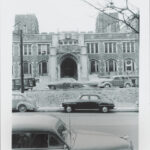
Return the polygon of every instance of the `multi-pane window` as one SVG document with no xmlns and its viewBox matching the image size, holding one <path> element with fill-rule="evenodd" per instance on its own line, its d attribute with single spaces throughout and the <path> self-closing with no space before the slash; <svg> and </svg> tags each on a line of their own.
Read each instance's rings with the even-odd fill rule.
<svg viewBox="0 0 150 150">
<path fill-rule="evenodd" d="M 123 53 L 128 53 L 135 52 L 135 47 L 134 42 L 123 42 Z"/>
<path fill-rule="evenodd" d="M 32 74 L 32 65 L 30 63 L 26 62 L 24 62 L 23 65 L 23 70 L 24 74 Z"/>
<path fill-rule="evenodd" d="M 98 43 L 87 43 L 87 53 L 92 54 L 98 53 L 99 49 L 98 51 Z"/>
<path fill-rule="evenodd" d="M 59 45 L 77 45 L 78 44 L 78 40 L 72 39 L 66 39 L 64 40 L 59 40 Z"/>
<path fill-rule="evenodd" d="M 91 73 L 97 73 L 99 69 L 98 68 L 99 65 L 97 64 L 99 64 L 97 60 L 92 60 L 90 61 L 91 69 Z"/>
<path fill-rule="evenodd" d="M 38 44 L 38 55 L 49 55 L 50 53 L 50 44 Z"/>
<path fill-rule="evenodd" d="M 107 61 L 106 62 L 106 72 L 116 72 L 117 70 L 117 64 L 116 60 L 111 59 Z"/>
<path fill-rule="evenodd" d="M 25 56 L 29 55 L 32 55 L 31 44 L 24 44 L 23 47 L 23 55 L 27 55 Z"/>
<path fill-rule="evenodd" d="M 128 59 L 124 61 L 124 71 L 126 72 L 130 71 L 128 72 L 133 71 L 135 70 L 134 64 L 134 61 L 132 59 Z"/>
<path fill-rule="evenodd" d="M 45 61 L 41 62 L 39 64 L 39 74 L 42 75 L 47 74 L 47 62 Z"/>
<path fill-rule="evenodd" d="M 114 42 L 108 42 L 110 43 L 105 43 L 104 47 L 105 45 L 105 53 L 116 53 L 117 49 L 116 51 L 116 43 Z"/>
</svg>

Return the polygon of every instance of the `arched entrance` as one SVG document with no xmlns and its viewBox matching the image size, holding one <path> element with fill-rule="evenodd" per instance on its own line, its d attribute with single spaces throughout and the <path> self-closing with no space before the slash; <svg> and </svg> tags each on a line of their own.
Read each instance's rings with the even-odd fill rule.
<svg viewBox="0 0 150 150">
<path fill-rule="evenodd" d="M 62 62 L 60 67 L 61 69 L 61 78 L 66 77 L 73 78 L 77 79 L 77 66 L 76 62 L 73 58 L 69 57 L 66 57 Z"/>
</svg>

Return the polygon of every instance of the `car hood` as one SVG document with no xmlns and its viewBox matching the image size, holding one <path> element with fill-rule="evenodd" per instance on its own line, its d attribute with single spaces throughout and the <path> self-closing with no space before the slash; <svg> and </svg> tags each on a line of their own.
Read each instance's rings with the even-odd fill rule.
<svg viewBox="0 0 150 150">
<path fill-rule="evenodd" d="M 130 150 L 130 146 L 128 142 L 122 138 L 109 134 L 100 132 L 83 131 L 77 131 L 76 138 L 76 139 L 71 149 L 74 150 Z"/>
</svg>

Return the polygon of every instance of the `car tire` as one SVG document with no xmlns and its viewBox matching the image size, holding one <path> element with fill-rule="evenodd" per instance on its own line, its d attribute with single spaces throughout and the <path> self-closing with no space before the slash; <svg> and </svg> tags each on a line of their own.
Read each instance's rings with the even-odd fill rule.
<svg viewBox="0 0 150 150">
<path fill-rule="evenodd" d="M 104 87 L 106 88 L 110 88 L 111 87 L 110 84 L 106 84 Z"/>
<path fill-rule="evenodd" d="M 26 112 L 27 111 L 27 107 L 25 105 L 21 104 L 18 108 L 19 112 Z"/>
<path fill-rule="evenodd" d="M 72 107 L 71 106 L 67 106 L 65 109 L 66 112 L 69 113 L 73 111 Z"/>
<path fill-rule="evenodd" d="M 127 88 L 131 87 L 132 86 L 128 83 L 124 86 Z"/>
<path fill-rule="evenodd" d="M 107 113 L 109 111 L 108 107 L 105 106 L 101 108 L 101 110 L 103 113 Z"/>
</svg>

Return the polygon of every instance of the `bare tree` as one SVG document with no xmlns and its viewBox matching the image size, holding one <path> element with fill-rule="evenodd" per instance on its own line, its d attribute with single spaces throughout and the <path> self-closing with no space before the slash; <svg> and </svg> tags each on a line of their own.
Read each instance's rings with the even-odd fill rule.
<svg viewBox="0 0 150 150">
<path fill-rule="evenodd" d="M 97 2 L 96 4 L 92 2 L 89 1 L 91 0 L 81 0 L 84 2 L 100 12 L 111 18 L 113 18 L 113 19 L 118 21 L 122 27 L 122 25 L 123 25 L 129 29 L 130 29 L 134 32 L 138 34 L 139 34 L 139 21 L 140 17 L 139 13 L 139 9 L 134 6 L 129 5 L 129 4 L 128 0 L 124 0 L 124 4 L 125 3 L 123 7 L 120 7 L 115 4 L 112 0 L 110 1 L 107 0 L 107 3 L 103 6 L 101 3 Z M 117 13 L 119 17 L 116 17 L 109 12 Z"/>
</svg>

